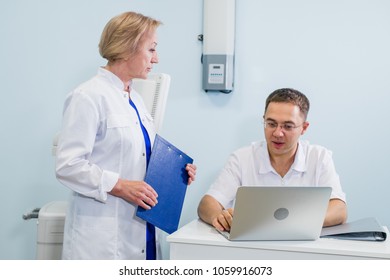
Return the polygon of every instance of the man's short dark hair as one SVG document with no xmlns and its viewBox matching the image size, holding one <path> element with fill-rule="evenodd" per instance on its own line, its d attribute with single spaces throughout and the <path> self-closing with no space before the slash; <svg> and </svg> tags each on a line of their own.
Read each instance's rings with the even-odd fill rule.
<svg viewBox="0 0 390 280">
<path fill-rule="evenodd" d="M 307 97 L 302 93 L 297 90 L 290 88 L 281 88 L 283 89 L 278 89 L 273 92 L 267 97 L 265 107 L 265 113 L 271 101 L 272 102 L 283 103 L 290 103 L 295 105 L 299 107 L 300 110 L 304 116 L 305 121 L 306 119 L 309 111 L 310 105 L 310 103 Z"/>
</svg>

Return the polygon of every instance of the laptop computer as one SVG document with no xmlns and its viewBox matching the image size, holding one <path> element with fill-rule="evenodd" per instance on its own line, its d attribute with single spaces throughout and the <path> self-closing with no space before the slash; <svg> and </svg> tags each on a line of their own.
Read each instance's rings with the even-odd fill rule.
<svg viewBox="0 0 390 280">
<path fill-rule="evenodd" d="M 302 187 L 295 186 L 283 187 L 275 186 L 270 187 L 254 186 L 242 186 L 238 188 L 235 202 L 233 219 L 230 232 L 220 231 L 228 240 L 235 241 L 294 240 L 314 240 L 319 238 L 324 220 L 331 192 L 331 187 L 309 186 Z"/>
</svg>

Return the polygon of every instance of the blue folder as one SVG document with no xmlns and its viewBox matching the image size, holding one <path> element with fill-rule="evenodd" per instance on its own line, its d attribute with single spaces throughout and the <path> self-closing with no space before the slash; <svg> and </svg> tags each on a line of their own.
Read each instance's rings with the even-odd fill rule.
<svg viewBox="0 0 390 280">
<path fill-rule="evenodd" d="M 170 234 L 178 229 L 179 222 L 187 187 L 188 179 L 188 174 L 185 168 L 187 163 L 193 163 L 193 159 L 187 155 L 160 136 L 156 135 L 150 159 L 145 178 L 145 182 L 152 186 L 158 194 L 158 204 L 149 210 L 138 207 L 136 215 L 146 221 L 154 225 L 164 231 Z"/>
</svg>

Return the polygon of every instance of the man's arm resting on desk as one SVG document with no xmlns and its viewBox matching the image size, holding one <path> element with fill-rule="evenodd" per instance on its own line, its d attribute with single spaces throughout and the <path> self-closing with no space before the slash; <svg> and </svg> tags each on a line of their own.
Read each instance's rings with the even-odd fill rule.
<svg viewBox="0 0 390 280">
<path fill-rule="evenodd" d="M 222 231 L 224 230 L 229 231 L 232 222 L 233 210 L 232 208 L 228 209 L 224 209 L 224 208 L 216 199 L 209 195 L 205 195 L 200 202 L 198 208 L 198 216 L 205 222 L 209 224 Z"/>
<path fill-rule="evenodd" d="M 345 202 L 339 199 L 331 199 L 329 202 L 323 226 L 325 227 L 332 226 L 345 223 L 347 219 L 347 208 Z"/>
</svg>

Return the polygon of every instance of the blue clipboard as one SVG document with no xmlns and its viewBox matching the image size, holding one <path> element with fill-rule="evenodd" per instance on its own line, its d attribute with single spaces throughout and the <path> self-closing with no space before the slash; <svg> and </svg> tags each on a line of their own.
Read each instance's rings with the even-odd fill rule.
<svg viewBox="0 0 390 280">
<path fill-rule="evenodd" d="M 149 210 L 138 207 L 136 214 L 137 216 L 170 234 L 177 230 L 179 223 L 187 187 L 188 179 L 188 174 L 185 168 L 188 163 L 193 163 L 193 159 L 160 136 L 156 135 L 150 159 L 145 178 L 145 182 L 152 186 L 158 194 L 158 204 Z"/>
</svg>

